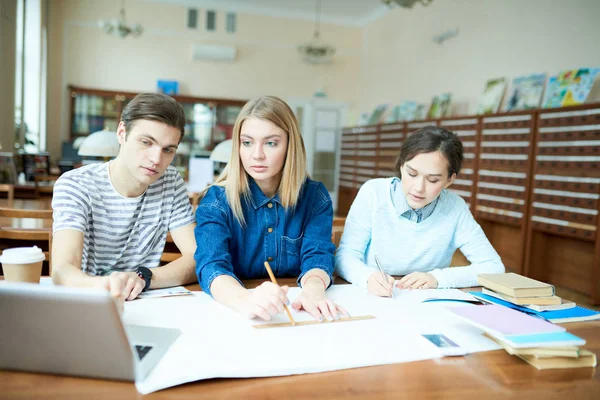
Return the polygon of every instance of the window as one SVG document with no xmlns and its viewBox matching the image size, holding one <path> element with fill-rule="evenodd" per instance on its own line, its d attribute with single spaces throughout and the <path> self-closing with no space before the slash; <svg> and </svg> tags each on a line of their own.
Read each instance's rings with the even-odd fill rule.
<svg viewBox="0 0 600 400">
<path fill-rule="evenodd" d="M 209 9 L 206 13 L 206 30 L 209 31 L 215 31 L 216 29 L 216 12 Z"/>
<path fill-rule="evenodd" d="M 15 124 L 16 128 L 15 149 L 32 153 L 46 150 L 46 112 L 47 32 L 45 22 L 49 19 L 42 13 L 47 13 L 47 4 L 41 0 L 18 0 L 17 5 L 16 69 L 15 80 Z"/>
<path fill-rule="evenodd" d="M 232 12 L 228 12 L 226 16 L 226 31 L 229 33 L 235 33 L 236 29 L 236 14 Z"/>
<path fill-rule="evenodd" d="M 187 27 L 191 29 L 196 29 L 197 27 L 198 14 L 197 9 L 194 9 L 190 8 L 189 10 L 188 8 L 187 21 Z"/>
</svg>

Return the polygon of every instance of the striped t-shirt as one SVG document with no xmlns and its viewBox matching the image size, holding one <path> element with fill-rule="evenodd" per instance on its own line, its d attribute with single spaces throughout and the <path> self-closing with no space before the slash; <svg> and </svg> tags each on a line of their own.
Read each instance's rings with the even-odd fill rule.
<svg viewBox="0 0 600 400">
<path fill-rule="evenodd" d="M 157 267 L 166 242 L 167 232 L 195 222 L 186 187 L 176 168 L 169 166 L 163 175 L 140 196 L 133 198 L 124 197 L 116 191 L 111 182 L 108 167 L 109 163 L 87 165 L 65 173 L 55 182 L 52 201 L 53 215 L 53 233 L 66 228 L 84 232 L 84 240 L 81 269 L 89 275 L 107 275 L 114 271 L 134 271 L 138 266 Z"/>
</svg>

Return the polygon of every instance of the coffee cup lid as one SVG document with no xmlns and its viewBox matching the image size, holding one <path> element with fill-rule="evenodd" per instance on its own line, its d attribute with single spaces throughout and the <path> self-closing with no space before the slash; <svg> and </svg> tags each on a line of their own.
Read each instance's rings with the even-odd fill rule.
<svg viewBox="0 0 600 400">
<path fill-rule="evenodd" d="M 3 264 L 26 264 L 33 263 L 45 260 L 45 256 L 40 248 L 35 246 L 31 247 L 23 247 L 8 249 L 4 250 L 0 256 L 0 262 Z"/>
</svg>

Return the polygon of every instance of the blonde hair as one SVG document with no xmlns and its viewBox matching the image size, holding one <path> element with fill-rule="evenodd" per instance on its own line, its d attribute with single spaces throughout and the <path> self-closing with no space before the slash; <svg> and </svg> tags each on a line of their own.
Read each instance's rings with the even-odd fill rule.
<svg viewBox="0 0 600 400">
<path fill-rule="evenodd" d="M 213 185 L 225 187 L 226 197 L 235 217 L 241 226 L 245 227 L 245 221 L 241 201 L 242 195 L 249 201 L 250 195 L 248 176 L 240 160 L 240 136 L 243 123 L 249 118 L 257 118 L 262 120 L 269 121 L 288 134 L 288 143 L 285 162 L 282 171 L 281 179 L 277 190 L 283 207 L 287 209 L 295 207 L 303 184 L 308 176 L 306 164 L 306 151 L 297 120 L 293 112 L 287 104 L 278 97 L 270 96 L 261 96 L 250 101 L 244 105 L 237 118 L 233 129 L 232 142 L 232 151 L 229 162 Z"/>
</svg>

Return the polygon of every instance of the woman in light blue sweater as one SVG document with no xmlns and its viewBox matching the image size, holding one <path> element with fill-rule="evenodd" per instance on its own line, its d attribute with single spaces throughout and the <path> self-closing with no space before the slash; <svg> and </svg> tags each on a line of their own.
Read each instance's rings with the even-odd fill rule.
<svg viewBox="0 0 600 400">
<path fill-rule="evenodd" d="M 447 190 L 459 173 L 463 157 L 462 143 L 454 133 L 438 127 L 428 126 L 418 130 L 404 141 L 395 168 L 397 177 L 370 180 L 361 187 L 347 217 L 343 234 L 336 256 L 336 272 L 342 278 L 352 283 L 367 286 L 369 292 L 381 296 L 391 296 L 393 286 L 402 289 L 448 288 L 477 286 L 477 273 L 503 273 L 505 269 L 500 258 L 473 217 L 467 205 L 461 197 Z M 459 249 L 472 265 L 449 268 L 455 249 Z M 376 255 L 386 273 L 385 279 L 378 271 L 375 259 Z M 402 279 L 395 281 L 391 275 L 404 275 Z"/>
</svg>

